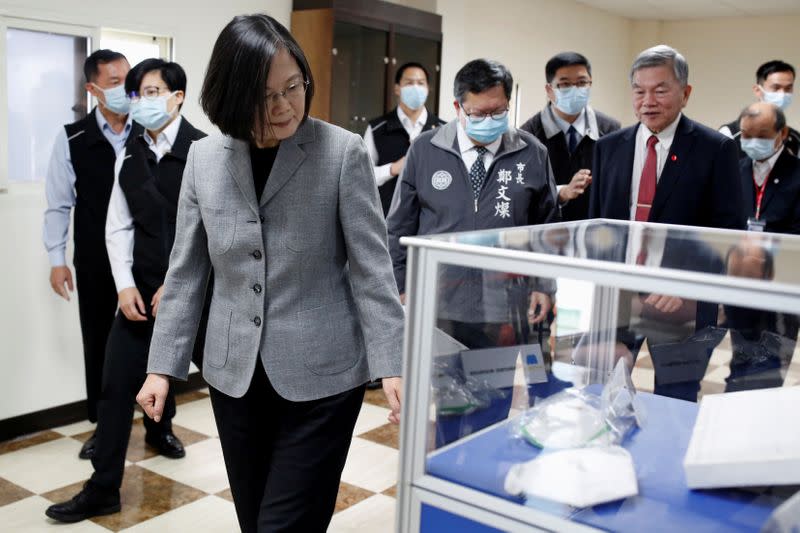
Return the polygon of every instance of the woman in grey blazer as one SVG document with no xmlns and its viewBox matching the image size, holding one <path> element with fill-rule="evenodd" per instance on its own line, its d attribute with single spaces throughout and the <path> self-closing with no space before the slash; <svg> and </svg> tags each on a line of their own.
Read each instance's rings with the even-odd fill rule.
<svg viewBox="0 0 800 533">
<path fill-rule="evenodd" d="M 369 157 L 360 136 L 307 116 L 315 86 L 305 56 L 287 29 L 267 15 L 236 16 L 221 32 L 213 50 L 201 95 L 202 108 L 222 133 L 194 143 L 188 157 L 179 204 L 176 236 L 150 349 L 147 379 L 137 398 L 149 416 L 160 419 L 170 378 L 186 379 L 210 269 L 215 275 L 204 353 L 203 374 L 210 387 L 211 398 L 239 523 L 243 531 L 325 531 L 332 515 L 340 478 L 367 380 L 380 378 L 392 410 L 390 420 L 398 421 L 403 317 L 387 247 L 387 235 Z"/>
</svg>

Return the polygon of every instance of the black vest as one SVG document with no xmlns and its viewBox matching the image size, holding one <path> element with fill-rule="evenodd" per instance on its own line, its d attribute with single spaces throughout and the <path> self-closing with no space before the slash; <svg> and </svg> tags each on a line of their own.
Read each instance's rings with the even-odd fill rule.
<svg viewBox="0 0 800 533">
<path fill-rule="evenodd" d="M 111 272 L 105 242 L 105 226 L 107 211 L 114 180 L 115 151 L 98 126 L 95 107 L 84 119 L 65 126 L 72 164 L 75 174 L 76 203 L 74 213 L 74 263 L 77 268 L 93 271 Z M 128 138 L 140 134 L 143 130 L 141 126 L 134 122 Z"/>
<path fill-rule="evenodd" d="M 594 147 L 597 142 L 587 135 L 582 137 L 573 153 L 569 152 L 566 135 L 561 131 L 552 137 L 548 138 L 543 126 L 540 111 L 519 128 L 531 133 L 547 147 L 550 162 L 557 185 L 567 185 L 578 170 L 585 169 L 592 169 Z M 585 220 L 588 216 L 590 192 L 588 187 L 583 194 L 572 200 L 562 207 L 562 219 L 566 221 Z M 595 110 L 599 137 L 619 129 L 619 122 Z"/>
<path fill-rule="evenodd" d="M 174 241 L 178 200 L 184 168 L 191 143 L 206 136 L 203 132 L 195 128 L 183 117 L 172 149 L 158 161 L 155 154 L 149 148 L 143 133 L 130 136 L 126 144 L 125 159 L 119 174 L 119 185 L 125 196 L 133 220 L 134 232 L 133 266 L 132 270 L 135 283 L 146 300 L 163 284 L 167 271 L 170 253 Z"/>
<path fill-rule="evenodd" d="M 383 116 L 369 122 L 371 128 L 375 145 L 378 153 L 378 160 L 374 165 L 379 166 L 391 163 L 403 157 L 410 146 L 410 139 L 397 114 L 397 107 Z M 378 188 L 384 213 L 387 216 L 398 178 L 394 177 Z M 423 132 L 443 125 L 445 122 L 429 112 L 426 122 L 423 127 Z"/>
<path fill-rule="evenodd" d="M 789 127 L 789 133 L 784 144 L 787 150 L 793 155 L 797 157 L 800 156 L 800 132 Z M 736 141 L 739 148 L 740 158 L 747 156 L 741 148 L 741 140 L 739 120 L 736 120 L 722 126 L 728 128 Z"/>
</svg>

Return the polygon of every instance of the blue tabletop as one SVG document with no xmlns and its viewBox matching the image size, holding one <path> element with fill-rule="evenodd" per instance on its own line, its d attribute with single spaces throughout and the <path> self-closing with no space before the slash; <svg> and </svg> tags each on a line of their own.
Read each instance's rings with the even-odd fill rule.
<svg viewBox="0 0 800 533">
<path fill-rule="evenodd" d="M 697 414 L 698 404 L 649 394 L 639 393 L 647 409 L 648 420 L 644 429 L 636 430 L 622 445 L 633 455 L 639 486 L 639 495 L 625 500 L 584 509 L 560 511 L 575 521 L 592 526 L 615 531 L 680 531 L 693 532 L 756 531 L 767 521 L 769 513 L 785 499 L 768 493 L 742 490 L 689 490 L 686 485 L 682 464 Z M 513 464 L 528 461 L 536 457 L 540 450 L 525 441 L 511 436 L 508 423 L 502 423 L 485 432 L 433 454 L 428 458 L 427 469 L 429 474 L 523 504 L 523 499 L 509 495 L 502 489 L 507 472 Z M 436 434 L 451 434 L 456 421 L 449 419 L 443 421 Z M 493 405 L 494 417 L 500 408 Z M 547 506 L 553 512 L 558 512 L 551 506 Z"/>
</svg>

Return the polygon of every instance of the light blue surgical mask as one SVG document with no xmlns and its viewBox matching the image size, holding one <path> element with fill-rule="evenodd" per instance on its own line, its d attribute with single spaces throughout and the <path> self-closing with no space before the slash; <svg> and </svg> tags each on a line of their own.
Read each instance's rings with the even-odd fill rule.
<svg viewBox="0 0 800 533">
<path fill-rule="evenodd" d="M 578 87 L 574 86 L 566 89 L 553 88 L 556 98 L 555 104 L 558 109 L 567 115 L 577 115 L 587 106 L 590 95 L 590 87 Z"/>
<path fill-rule="evenodd" d="M 167 112 L 167 102 L 174 93 L 170 93 L 153 99 L 145 98 L 140 98 L 131 104 L 131 115 L 133 119 L 147 129 L 153 131 L 161 129 L 178 111 L 178 106 L 171 112 Z"/>
<path fill-rule="evenodd" d="M 428 95 L 428 91 L 427 87 L 420 85 L 409 85 L 401 87 L 400 98 L 403 104 L 413 110 L 417 110 L 425 104 Z"/>
<path fill-rule="evenodd" d="M 753 161 L 761 161 L 767 159 L 773 155 L 777 150 L 775 146 L 775 138 L 770 139 L 764 138 L 741 138 L 741 148 Z"/>
<path fill-rule="evenodd" d="M 125 92 L 124 84 L 108 89 L 103 89 L 100 87 L 93 83 L 95 87 L 103 92 L 104 96 L 105 102 L 100 102 L 110 111 L 122 115 L 128 114 L 130 107 L 130 101 Z"/>
<path fill-rule="evenodd" d="M 489 116 L 478 122 L 473 122 L 467 117 L 466 121 L 465 131 L 470 138 L 483 144 L 488 144 L 498 139 L 501 135 L 507 131 L 508 127 L 508 115 L 506 114 L 500 120 Z"/>
<path fill-rule="evenodd" d="M 783 110 L 785 110 L 791 105 L 793 97 L 793 93 L 783 92 L 768 92 L 761 87 L 764 102 L 773 104 Z"/>
</svg>

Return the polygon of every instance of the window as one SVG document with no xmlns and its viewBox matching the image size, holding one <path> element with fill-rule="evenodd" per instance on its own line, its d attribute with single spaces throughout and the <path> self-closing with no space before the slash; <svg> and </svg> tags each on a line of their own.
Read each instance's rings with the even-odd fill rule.
<svg viewBox="0 0 800 533">
<path fill-rule="evenodd" d="M 161 37 L 143 34 L 107 29 L 101 29 L 100 48 L 109 49 L 119 52 L 125 55 L 132 67 L 146 58 L 161 58 L 168 61 L 172 61 L 172 39 L 168 37 Z"/>
</svg>

